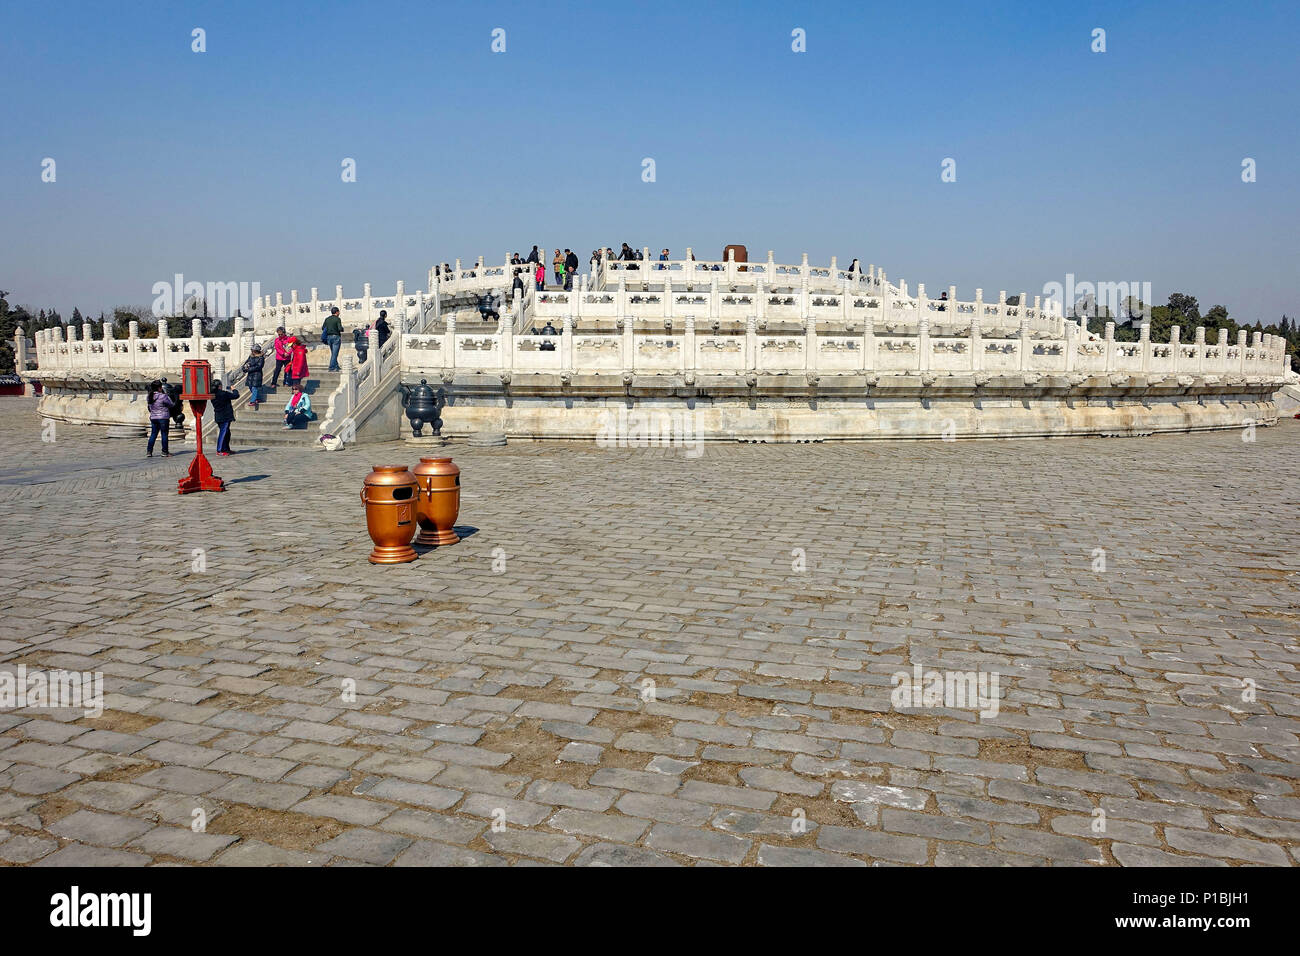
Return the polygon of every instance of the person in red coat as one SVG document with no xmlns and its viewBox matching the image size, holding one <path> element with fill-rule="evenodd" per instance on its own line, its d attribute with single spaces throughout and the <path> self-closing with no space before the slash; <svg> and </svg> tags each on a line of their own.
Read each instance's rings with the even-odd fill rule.
<svg viewBox="0 0 1300 956">
<path fill-rule="evenodd" d="M 290 344 L 290 357 L 289 374 L 286 378 L 286 384 L 289 384 L 289 378 L 294 382 L 303 382 L 309 373 L 307 362 L 307 347 L 300 337 L 294 335 Z"/>
</svg>

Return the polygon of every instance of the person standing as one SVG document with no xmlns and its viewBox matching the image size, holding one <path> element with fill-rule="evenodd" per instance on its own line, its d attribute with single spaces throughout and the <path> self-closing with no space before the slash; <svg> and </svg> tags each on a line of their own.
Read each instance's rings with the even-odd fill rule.
<svg viewBox="0 0 1300 956">
<path fill-rule="evenodd" d="M 217 454 L 221 456 L 230 456 L 230 429 L 235 420 L 233 401 L 240 394 L 234 389 L 223 389 L 219 379 L 213 381 L 213 393 L 212 404 L 214 420 L 218 427 Z"/>
<path fill-rule="evenodd" d="M 382 349 L 385 343 L 391 335 L 391 330 L 387 322 L 387 310 L 381 310 L 379 317 L 375 324 L 375 328 L 378 336 L 377 348 Z"/>
<path fill-rule="evenodd" d="M 578 272 L 580 264 L 578 256 L 571 249 L 565 249 L 565 291 L 571 291 L 573 287 L 574 275 Z"/>
<path fill-rule="evenodd" d="M 295 335 L 291 340 L 290 349 L 290 364 L 286 372 L 286 385 L 303 382 L 309 373 L 307 362 L 307 348 L 305 342 Z"/>
<path fill-rule="evenodd" d="M 248 406 L 256 411 L 261 400 L 263 372 L 265 358 L 260 345 L 253 345 L 250 355 L 240 369 L 246 374 L 246 383 L 250 392 Z"/>
<path fill-rule="evenodd" d="M 533 245 L 532 249 L 525 262 L 529 264 L 536 263 L 540 263 L 541 256 L 537 245 Z"/>
<path fill-rule="evenodd" d="M 155 380 L 150 383 L 146 401 L 151 427 L 147 447 L 147 457 L 152 457 L 156 439 L 161 433 L 162 443 L 162 457 L 170 457 L 168 438 L 170 423 L 175 403 L 163 388 L 161 380 Z"/>
<path fill-rule="evenodd" d="M 553 269 L 555 276 L 556 284 L 562 287 L 564 280 L 564 265 L 565 259 L 563 254 L 559 248 L 555 248 L 553 259 Z"/>
<path fill-rule="evenodd" d="M 659 256 L 659 260 L 661 263 L 669 261 L 669 249 L 664 248 Z M 660 270 L 667 268 L 660 264 L 657 268 Z"/>
<path fill-rule="evenodd" d="M 544 291 L 545 287 L 544 281 L 545 279 L 545 268 L 543 264 L 538 262 L 535 270 L 534 277 L 536 284 L 536 291 Z"/>
<path fill-rule="evenodd" d="M 338 307 L 334 305 L 331 309 L 330 315 L 325 321 L 323 328 L 325 341 L 330 349 L 330 356 L 328 371 L 341 371 L 337 361 L 340 348 L 343 329 Z"/>
<path fill-rule="evenodd" d="M 292 337 L 287 334 L 286 329 L 282 326 L 277 328 L 273 346 L 276 363 L 272 378 L 271 388 L 277 387 L 282 369 L 286 369 L 290 361 L 290 344 Z M 288 374 L 286 370 L 286 385 L 289 384 Z"/>
</svg>

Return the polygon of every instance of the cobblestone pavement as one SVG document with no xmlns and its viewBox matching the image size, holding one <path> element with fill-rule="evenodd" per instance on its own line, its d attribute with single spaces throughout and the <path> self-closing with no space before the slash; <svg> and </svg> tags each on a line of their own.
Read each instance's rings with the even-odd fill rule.
<svg viewBox="0 0 1300 956">
<path fill-rule="evenodd" d="M 28 402 L 0 403 L 0 449 L 7 467 L 68 476 L 56 493 L 4 488 L 0 669 L 102 671 L 106 696 L 102 717 L 71 710 L 0 710 L 0 859 L 11 864 L 830 864 L 1294 865 L 1300 861 L 1299 536 L 1294 505 L 1300 486 L 1300 423 L 1287 421 L 1245 443 L 1239 432 L 1112 440 L 780 446 L 708 445 L 702 454 L 558 444 L 449 449 L 463 469 L 462 542 L 400 567 L 371 567 L 358 490 L 371 463 L 416 462 L 403 443 L 332 453 L 286 449 L 215 460 L 229 492 L 178 497 L 169 467 L 132 472 L 114 488 L 79 466 L 125 448 L 86 428 L 62 427 L 49 445 Z M 945 673 L 973 671 L 998 679 L 998 713 L 983 717 L 970 701 L 903 710 L 894 705 L 894 675 L 917 666 Z"/>
</svg>

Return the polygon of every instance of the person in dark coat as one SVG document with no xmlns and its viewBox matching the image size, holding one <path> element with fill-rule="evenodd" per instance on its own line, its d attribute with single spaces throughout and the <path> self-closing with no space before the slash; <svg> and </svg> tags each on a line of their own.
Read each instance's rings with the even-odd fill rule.
<svg viewBox="0 0 1300 956">
<path fill-rule="evenodd" d="M 391 335 L 391 330 L 387 322 L 387 310 L 381 310 L 379 317 L 375 324 L 375 328 L 378 334 L 378 340 L 377 347 L 381 349 L 384 345 Z"/>
<path fill-rule="evenodd" d="M 574 277 L 578 270 L 580 264 L 578 256 L 571 250 L 566 249 L 565 290 L 570 292 L 573 287 Z"/>
<path fill-rule="evenodd" d="M 249 399 L 248 406 L 256 411 L 261 400 L 261 393 L 265 356 L 260 345 L 253 345 L 250 355 L 240 369 L 246 374 L 246 381 L 249 391 Z"/>
<path fill-rule="evenodd" d="M 220 380 L 213 380 L 213 397 L 211 401 L 214 418 L 218 428 L 217 454 L 223 456 L 230 456 L 230 428 L 235 420 L 233 401 L 240 394 L 234 389 L 222 389 Z"/>
<path fill-rule="evenodd" d="M 526 263 L 537 263 L 540 261 L 540 257 L 537 245 L 534 245 L 526 260 Z"/>
</svg>

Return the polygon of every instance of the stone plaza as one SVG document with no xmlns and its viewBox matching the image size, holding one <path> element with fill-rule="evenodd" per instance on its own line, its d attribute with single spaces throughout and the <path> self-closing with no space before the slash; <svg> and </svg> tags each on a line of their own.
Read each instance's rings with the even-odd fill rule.
<svg viewBox="0 0 1300 956">
<path fill-rule="evenodd" d="M 142 443 L 107 439 L 103 428 L 61 424 L 50 434 L 30 399 L 5 399 L 0 424 L 4 591 L 0 598 L 0 670 L 102 672 L 103 715 L 39 708 L 0 711 L 0 862 L 33 865 L 1223 865 L 1300 863 L 1300 532 L 1293 515 L 1300 479 L 1300 425 L 1139 438 L 760 445 L 712 442 L 699 452 L 558 442 L 446 448 L 462 469 L 461 542 L 400 566 L 371 566 L 359 489 L 372 464 L 415 464 L 419 453 L 400 441 L 323 451 L 261 447 L 215 462 L 225 494 L 175 494 L 189 456 L 144 460 Z M 897 684 L 917 672 L 994 676 L 994 707 L 941 698 L 897 706 Z"/>
</svg>

